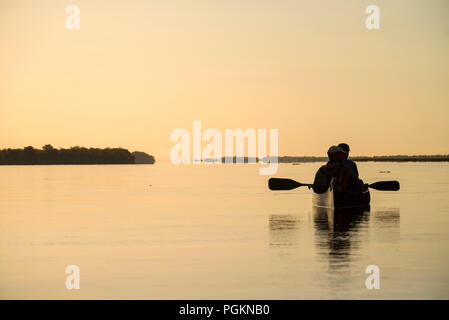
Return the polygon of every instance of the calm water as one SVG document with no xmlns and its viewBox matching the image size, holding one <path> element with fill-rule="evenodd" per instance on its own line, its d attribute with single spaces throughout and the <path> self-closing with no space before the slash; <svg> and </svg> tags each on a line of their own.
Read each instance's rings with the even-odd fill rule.
<svg viewBox="0 0 449 320">
<path fill-rule="evenodd" d="M 173 166 L 168 164 L 125 166 L 0 166 L 0 298 L 46 298 L 223 299 L 292 299 L 315 298 L 321 299 L 368 298 L 449 298 L 449 164 L 442 163 L 359 163 L 360 176 L 367 182 L 398 179 L 401 183 L 401 192 L 372 191 L 372 211 L 352 218 L 340 218 L 312 209 L 310 191 L 306 189 L 274 193 L 267 189 L 267 177 L 258 175 L 258 165 Z M 297 165 L 281 164 L 277 176 L 292 178 L 302 182 L 311 182 L 319 163 Z M 81 289 L 68 291 L 65 286 L 65 267 L 73 264 L 79 266 L 81 274 Z M 365 267 L 373 264 L 380 268 L 380 290 L 368 290 L 365 286 Z"/>
</svg>

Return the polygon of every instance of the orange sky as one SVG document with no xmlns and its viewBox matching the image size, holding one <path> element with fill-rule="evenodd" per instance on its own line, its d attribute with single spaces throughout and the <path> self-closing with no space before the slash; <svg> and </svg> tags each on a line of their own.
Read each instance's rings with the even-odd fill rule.
<svg viewBox="0 0 449 320">
<path fill-rule="evenodd" d="M 350 144 L 354 155 L 411 154 L 449 154 L 449 2 L 433 0 L 374 1 L 380 7 L 381 29 L 368 31 L 365 27 L 367 1 L 220 0 L 172 1 L 129 0 L 125 1 L 0 0 L 0 148 L 32 145 L 36 147 L 49 143 L 56 147 L 84 146 L 91 147 L 119 146 L 147 152 L 166 160 L 174 143 L 169 140 L 170 132 L 178 127 L 192 130 L 192 120 L 201 120 L 204 128 L 275 128 L 279 129 L 279 155 L 324 155 L 329 145 L 345 141 Z M 65 29 L 65 6 L 76 3 L 81 11 L 81 30 Z"/>
</svg>

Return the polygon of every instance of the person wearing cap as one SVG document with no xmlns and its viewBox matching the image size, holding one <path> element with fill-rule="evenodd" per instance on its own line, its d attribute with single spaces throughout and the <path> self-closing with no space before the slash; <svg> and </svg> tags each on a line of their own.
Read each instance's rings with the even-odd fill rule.
<svg viewBox="0 0 449 320">
<path fill-rule="evenodd" d="M 327 191 L 333 178 L 337 179 L 337 183 L 342 186 L 343 190 L 353 192 L 360 192 L 363 188 L 363 182 L 359 180 L 352 168 L 344 164 L 346 157 L 345 151 L 340 146 L 331 146 L 327 152 L 329 160 L 326 165 L 320 167 L 315 176 L 314 182 L 312 187 L 314 192 L 319 194 Z"/>
<path fill-rule="evenodd" d="M 345 153 L 345 157 L 344 164 L 348 166 L 353 169 L 357 177 L 359 177 L 359 175 L 356 163 L 353 161 L 348 159 L 349 154 L 350 150 L 349 145 L 345 143 L 341 143 L 337 146 L 340 147 Z"/>
</svg>

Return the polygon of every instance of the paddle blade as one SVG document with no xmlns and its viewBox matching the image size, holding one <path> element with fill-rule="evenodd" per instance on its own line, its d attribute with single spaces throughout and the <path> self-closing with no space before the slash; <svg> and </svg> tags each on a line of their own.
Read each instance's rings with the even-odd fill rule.
<svg viewBox="0 0 449 320">
<path fill-rule="evenodd" d="M 269 189 L 272 190 L 291 190 L 296 188 L 302 185 L 302 184 L 290 179 L 276 178 L 270 178 L 268 182 Z"/>
<path fill-rule="evenodd" d="M 380 182 L 376 182 L 369 185 L 369 187 L 376 190 L 387 191 L 397 191 L 400 189 L 400 185 L 398 181 L 378 181 Z"/>
</svg>

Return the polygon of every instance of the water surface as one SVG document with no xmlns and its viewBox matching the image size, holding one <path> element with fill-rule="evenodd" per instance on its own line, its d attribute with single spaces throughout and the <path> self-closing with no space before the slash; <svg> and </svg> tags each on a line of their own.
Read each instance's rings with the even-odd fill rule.
<svg viewBox="0 0 449 320">
<path fill-rule="evenodd" d="M 307 188 L 284 192 L 270 192 L 267 187 L 267 177 L 258 175 L 258 165 L 203 165 L 175 166 L 168 163 L 152 165 L 42 166 L 0 166 L 0 298 L 47 299 L 51 298 L 96 299 L 319 299 L 380 299 L 449 298 L 449 165 L 445 163 L 359 163 L 359 172 L 366 182 L 395 179 L 401 181 L 401 190 L 397 192 L 371 191 L 372 203 L 371 210 L 351 217 L 334 216 L 328 212 L 311 208 L 311 193 Z M 319 163 L 297 165 L 280 164 L 277 177 L 287 177 L 303 182 L 311 182 Z M 66 265 L 78 265 L 81 272 L 81 290 L 66 290 Z M 368 290 L 365 286 L 367 265 L 377 265 L 380 269 L 380 290 Z"/>
</svg>

